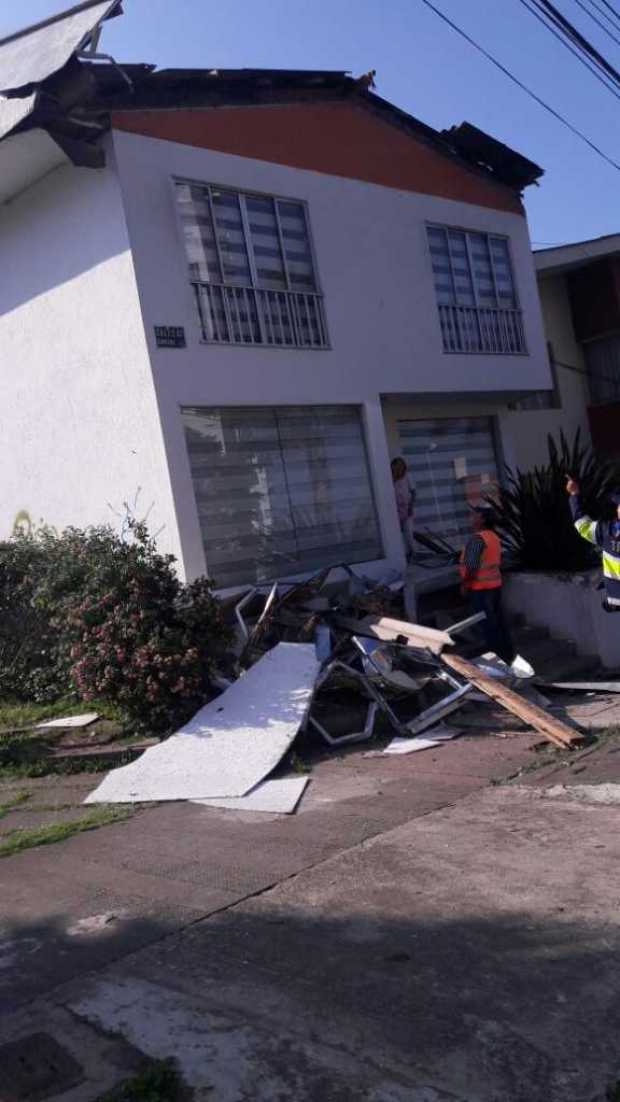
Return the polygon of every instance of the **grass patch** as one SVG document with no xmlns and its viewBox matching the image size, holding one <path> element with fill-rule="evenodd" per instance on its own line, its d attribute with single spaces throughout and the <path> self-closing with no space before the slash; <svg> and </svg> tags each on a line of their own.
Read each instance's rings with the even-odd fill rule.
<svg viewBox="0 0 620 1102">
<path fill-rule="evenodd" d="M 142 1072 L 99 1098 L 97 1102 L 187 1102 L 193 1095 L 181 1077 L 173 1059 L 151 1061 Z"/>
<path fill-rule="evenodd" d="M 97 712 L 101 718 L 117 721 L 124 724 L 126 720 L 124 713 L 113 705 L 107 702 L 94 701 L 86 702 L 71 697 L 61 699 L 53 703 L 22 702 L 14 700 L 0 700 L 0 729 L 14 729 L 31 725 L 51 719 L 91 712 Z"/>
<path fill-rule="evenodd" d="M 618 1081 L 614 1084 L 610 1084 L 607 1089 L 606 1094 L 606 1102 L 620 1102 L 620 1081 Z"/>
<path fill-rule="evenodd" d="M 2 745 L 0 741 L 0 781 L 5 780 L 9 781 L 55 775 L 64 776 L 69 775 L 106 772 L 134 761 L 137 755 L 129 746 L 111 761 L 108 756 L 93 756 L 86 760 L 78 756 L 59 759 L 39 755 L 32 760 L 20 760 L 19 756 L 14 756 L 3 763 Z"/>
<path fill-rule="evenodd" d="M 29 791 L 21 790 L 4 803 L 0 803 L 0 819 L 4 818 L 6 814 L 29 799 L 31 794 Z"/>
<path fill-rule="evenodd" d="M 62 841 L 76 834 L 128 819 L 134 814 L 136 808 L 102 807 L 87 813 L 78 818 L 64 822 L 45 825 L 33 828 L 16 829 L 5 834 L 0 842 L 0 858 L 10 856 L 30 848 L 52 844 Z"/>
</svg>

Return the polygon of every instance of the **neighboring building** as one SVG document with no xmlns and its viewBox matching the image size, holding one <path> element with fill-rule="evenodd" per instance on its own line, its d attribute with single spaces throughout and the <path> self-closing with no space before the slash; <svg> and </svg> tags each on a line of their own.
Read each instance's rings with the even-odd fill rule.
<svg viewBox="0 0 620 1102">
<path fill-rule="evenodd" d="M 0 44 L 0 89 L 12 95 L 0 105 L 0 353 L 2 535 L 10 532 L 15 520 L 81 526 L 107 522 L 138 489 L 162 548 L 176 555 L 185 578 L 209 571 L 220 588 L 303 574 L 329 562 L 354 562 L 375 575 L 404 561 L 388 463 L 394 454 L 405 454 L 418 490 L 417 521 L 459 542 L 469 526 L 468 504 L 494 483 L 519 449 L 520 420 L 508 407 L 524 395 L 552 388 L 527 222 L 519 193 L 542 174 L 535 165 L 467 124 L 439 134 L 371 93 L 368 78 L 357 81 L 340 72 L 171 70 L 93 60 L 101 20 L 119 10 L 118 2 L 90 3 Z"/>
<path fill-rule="evenodd" d="M 517 447 L 529 463 L 543 461 L 547 453 L 545 434 L 562 429 L 570 439 L 579 428 L 585 443 L 591 442 L 600 454 L 620 458 L 620 235 L 610 235 L 596 239 L 537 251 L 534 256 L 538 279 L 543 316 L 555 380 L 554 390 L 527 400 L 525 406 L 539 405 L 537 413 L 515 414 L 527 428 L 523 448 Z M 530 437 L 538 442 L 530 444 Z"/>
</svg>

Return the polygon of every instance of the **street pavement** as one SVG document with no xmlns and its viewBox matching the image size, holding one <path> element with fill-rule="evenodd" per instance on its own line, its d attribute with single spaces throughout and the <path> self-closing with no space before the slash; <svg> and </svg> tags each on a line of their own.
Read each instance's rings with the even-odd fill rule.
<svg viewBox="0 0 620 1102">
<path fill-rule="evenodd" d="M 569 791 L 547 798 L 545 786 L 588 781 L 589 772 L 619 770 L 611 746 L 606 770 L 590 757 L 571 769 L 555 758 L 532 773 L 538 736 L 518 734 L 508 738 L 472 737 L 403 758 L 352 753 L 318 763 L 298 814 L 287 818 L 179 804 L 141 810 L 133 819 L 0 861 L 0 1043 L 42 1031 L 51 1033 L 81 1065 L 82 1083 L 49 1096 L 58 1102 L 89 1102 L 137 1065 L 138 1053 L 176 1057 L 197 1098 L 229 1102 L 354 1102 L 603 1102 L 607 1086 L 620 1078 L 620 1046 L 617 806 L 573 799 Z M 65 783 L 86 793 L 89 779 L 72 777 Z"/>
</svg>

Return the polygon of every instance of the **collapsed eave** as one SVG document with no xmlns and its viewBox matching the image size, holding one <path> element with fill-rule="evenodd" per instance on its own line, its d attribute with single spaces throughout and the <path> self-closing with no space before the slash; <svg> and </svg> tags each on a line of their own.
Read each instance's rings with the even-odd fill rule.
<svg viewBox="0 0 620 1102">
<path fill-rule="evenodd" d="M 110 129 L 112 114 L 118 111 L 172 110 L 316 102 L 353 102 L 433 148 L 443 156 L 517 195 L 540 178 L 543 170 L 518 153 L 467 123 L 440 133 L 372 92 L 374 71 L 357 79 L 342 70 L 240 69 L 171 69 L 156 71 L 154 65 L 124 65 L 95 52 L 102 23 L 122 12 L 121 0 L 88 0 L 76 7 L 0 41 L 0 143 L 11 136 L 44 129 L 75 164 L 98 167 L 105 162 L 100 138 Z"/>
</svg>

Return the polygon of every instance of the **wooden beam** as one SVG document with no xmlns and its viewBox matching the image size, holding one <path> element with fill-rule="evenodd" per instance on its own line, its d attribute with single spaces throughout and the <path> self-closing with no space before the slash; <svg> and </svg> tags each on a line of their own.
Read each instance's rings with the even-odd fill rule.
<svg viewBox="0 0 620 1102">
<path fill-rule="evenodd" d="M 443 653 L 440 658 L 444 664 L 500 704 L 510 712 L 538 731 L 557 746 L 571 749 L 580 738 L 580 734 L 534 704 L 518 695 L 499 680 L 488 676 L 467 660 L 455 654 Z"/>
<path fill-rule="evenodd" d="M 454 642 L 448 633 L 408 622 L 384 617 L 370 616 L 358 621 L 351 618 L 339 617 L 335 618 L 335 625 L 356 635 L 377 639 L 384 642 L 398 643 L 419 649 L 428 650 L 436 656 L 440 654 L 445 646 L 453 646 Z"/>
</svg>

